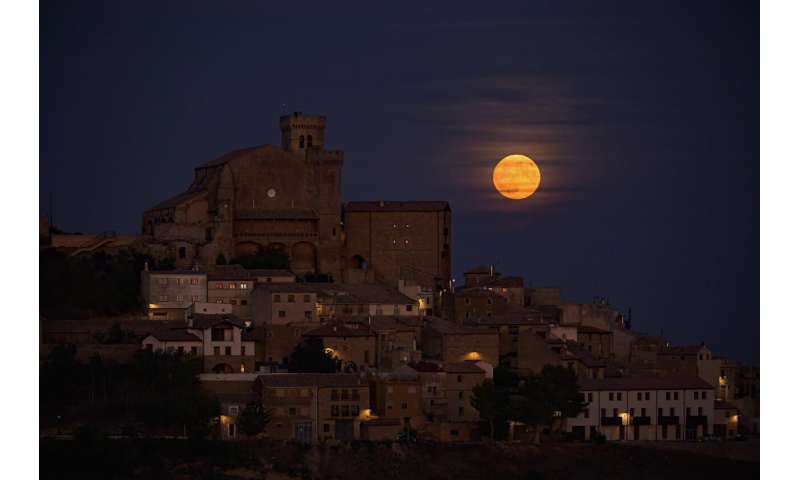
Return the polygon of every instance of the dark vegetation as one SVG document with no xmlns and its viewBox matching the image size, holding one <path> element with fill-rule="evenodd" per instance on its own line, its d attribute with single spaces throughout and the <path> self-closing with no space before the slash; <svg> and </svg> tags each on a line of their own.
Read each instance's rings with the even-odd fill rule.
<svg viewBox="0 0 800 480">
<path fill-rule="evenodd" d="M 536 443 L 539 443 L 539 435 L 542 430 L 559 427 L 562 420 L 578 415 L 585 407 L 576 376 L 572 370 L 560 366 L 546 365 L 538 375 L 518 376 L 508 368 L 502 366 L 495 369 L 493 380 L 488 379 L 481 384 L 474 387 L 470 400 L 471 404 L 479 413 L 487 429 L 489 438 L 494 439 L 508 439 L 508 421 L 514 421 L 535 427 Z"/>
<path fill-rule="evenodd" d="M 212 434 L 214 420 L 219 414 L 219 406 L 202 387 L 196 376 L 201 370 L 200 359 L 167 352 L 139 351 L 131 364 L 104 361 L 98 354 L 85 364 L 75 359 L 76 348 L 71 345 L 58 345 L 40 367 L 40 429 L 58 431 L 62 429 L 73 431 L 79 426 L 77 433 L 91 438 L 95 432 L 123 434 L 154 432 L 203 438 Z"/>
<path fill-rule="evenodd" d="M 341 361 L 325 351 L 321 339 L 315 337 L 311 337 L 306 339 L 295 347 L 289 359 L 288 370 L 293 373 L 334 373 L 340 371 Z"/>
<path fill-rule="evenodd" d="M 244 255 L 231 259 L 229 263 L 242 265 L 246 269 L 289 269 L 289 258 L 287 253 L 279 249 L 260 247 L 255 253 Z M 217 258 L 218 262 L 224 259 Z"/>
<path fill-rule="evenodd" d="M 174 268 L 174 259 L 154 260 L 148 256 L 127 249 L 113 255 L 100 251 L 88 254 L 71 257 L 55 249 L 42 249 L 40 253 L 39 277 L 40 313 L 47 318 L 68 318 L 77 319 L 95 316 L 110 316 L 142 312 L 140 274 L 147 260 L 152 270 L 168 270 Z"/>
</svg>

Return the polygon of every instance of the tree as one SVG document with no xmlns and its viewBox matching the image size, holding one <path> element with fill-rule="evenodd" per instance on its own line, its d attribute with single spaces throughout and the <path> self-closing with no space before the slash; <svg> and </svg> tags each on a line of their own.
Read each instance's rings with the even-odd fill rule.
<svg viewBox="0 0 800 480">
<path fill-rule="evenodd" d="M 584 410 L 586 405 L 579 390 L 577 378 L 572 370 L 561 366 L 545 365 L 539 375 L 533 375 L 523 378 L 519 387 L 511 399 L 512 408 L 512 419 L 531 426 L 535 427 L 535 442 L 539 444 L 541 427 L 551 426 L 557 418 L 559 422 L 567 418 L 574 417 Z"/>
<path fill-rule="evenodd" d="M 490 431 L 490 438 L 494 441 L 494 424 L 498 415 L 499 403 L 500 399 L 492 379 L 486 379 L 483 383 L 473 386 L 472 394 L 470 401 L 471 406 L 479 412 L 480 418 L 488 422 Z"/>
<path fill-rule="evenodd" d="M 311 337 L 298 344 L 293 351 L 289 359 L 289 371 L 295 373 L 334 373 L 340 371 L 341 367 L 341 361 L 325 350 L 321 339 L 315 337 Z"/>
<path fill-rule="evenodd" d="M 271 410 L 266 409 L 259 403 L 254 402 L 247 405 L 239 414 L 237 421 L 237 426 L 241 432 L 248 436 L 254 436 L 263 432 L 271 420 Z"/>
<path fill-rule="evenodd" d="M 217 257 L 216 260 L 216 265 L 225 265 L 228 263 L 223 253 L 220 252 Z"/>
</svg>

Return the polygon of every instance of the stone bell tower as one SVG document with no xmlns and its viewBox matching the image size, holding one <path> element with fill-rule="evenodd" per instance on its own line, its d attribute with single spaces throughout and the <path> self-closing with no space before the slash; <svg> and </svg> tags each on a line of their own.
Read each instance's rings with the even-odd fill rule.
<svg viewBox="0 0 800 480">
<path fill-rule="evenodd" d="M 295 112 L 291 114 L 280 117 L 280 124 L 282 135 L 282 148 L 290 151 L 294 153 L 303 153 L 307 150 L 313 148 L 324 149 L 324 138 L 326 123 L 326 117 L 321 115 L 314 116 L 310 115 L 305 115 L 301 112 Z"/>
</svg>

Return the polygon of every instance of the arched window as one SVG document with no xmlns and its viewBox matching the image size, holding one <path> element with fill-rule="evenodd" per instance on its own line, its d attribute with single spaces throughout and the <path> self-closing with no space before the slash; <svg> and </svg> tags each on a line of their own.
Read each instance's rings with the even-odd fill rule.
<svg viewBox="0 0 800 480">
<path fill-rule="evenodd" d="M 312 147 L 312 137 L 313 136 L 309 135 L 307 137 L 307 147 Z"/>
<path fill-rule="evenodd" d="M 301 135 L 299 139 L 299 148 L 304 148 L 305 137 Z"/>
</svg>

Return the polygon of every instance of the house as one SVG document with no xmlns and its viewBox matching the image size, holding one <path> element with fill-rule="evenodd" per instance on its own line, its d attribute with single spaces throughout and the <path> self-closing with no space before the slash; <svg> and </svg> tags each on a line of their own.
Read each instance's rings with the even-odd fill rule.
<svg viewBox="0 0 800 480">
<path fill-rule="evenodd" d="M 150 271 L 146 263 L 145 268 L 141 273 L 140 279 L 141 283 L 141 293 L 147 312 L 148 320 L 185 320 L 190 308 L 194 303 L 207 301 L 207 275 L 198 269 L 184 270 Z"/>
<path fill-rule="evenodd" d="M 614 345 L 611 331 L 601 328 L 589 325 L 577 325 L 577 342 L 595 357 L 601 359 L 612 358 L 614 355 Z"/>
<path fill-rule="evenodd" d="M 412 368 L 408 366 L 403 366 L 390 373 L 379 373 L 370 377 L 371 407 L 372 413 L 380 418 L 398 420 L 401 428 L 406 429 L 411 428 L 420 429 L 425 421 L 425 415 L 422 406 L 422 386 L 419 374 Z"/>
<path fill-rule="evenodd" d="M 369 410 L 370 400 L 369 385 L 365 377 L 357 374 L 325 373 L 276 373 L 259 375 L 256 380 L 254 389 L 260 402 L 272 412 L 272 421 L 267 425 L 266 436 L 271 438 L 312 443 L 329 440 L 347 441 L 361 439 L 361 424 L 373 418 Z"/>
<path fill-rule="evenodd" d="M 489 328 L 472 326 L 460 326 L 448 321 L 433 317 L 426 317 L 423 330 L 422 349 L 427 358 L 439 359 L 446 363 L 455 363 L 468 360 L 473 361 L 484 361 L 494 366 L 499 365 L 499 334 L 494 330 Z"/>
<path fill-rule="evenodd" d="M 338 322 L 324 325 L 301 334 L 305 338 L 319 338 L 327 352 L 342 361 L 342 370 L 361 370 L 377 368 L 377 335 L 367 327 L 359 324 L 355 326 L 348 326 Z"/>
<path fill-rule="evenodd" d="M 274 283 L 257 283 L 255 288 L 251 294 L 252 318 L 254 324 L 260 325 L 315 324 L 319 324 L 318 307 L 318 289 L 310 284 L 282 282 Z"/>
<path fill-rule="evenodd" d="M 710 433 L 714 419 L 714 387 L 696 376 L 682 374 L 659 377 L 655 376 L 637 377 L 608 377 L 601 379 L 581 379 L 579 383 L 581 392 L 587 405 L 583 413 L 566 420 L 572 434 L 588 440 L 593 434 L 603 434 L 609 440 L 693 440 Z"/>
<path fill-rule="evenodd" d="M 239 415 L 247 405 L 256 400 L 253 388 L 257 374 L 252 373 L 246 374 L 225 374 L 206 373 L 198 375 L 198 379 L 205 390 L 209 392 L 220 404 L 220 416 L 219 420 L 220 436 L 223 440 L 234 440 L 239 439 L 241 435 L 238 429 L 237 420 Z"/>
<path fill-rule="evenodd" d="M 734 405 L 728 402 L 718 400 L 714 402 L 714 415 L 713 432 L 715 436 L 724 439 L 732 439 L 739 431 L 739 423 L 740 413 L 738 408 Z"/>
<path fill-rule="evenodd" d="M 207 282 L 208 288 L 207 297 L 209 303 L 226 304 L 231 305 L 232 313 L 240 318 L 249 319 L 251 315 L 250 295 L 255 285 L 255 281 L 250 272 L 239 265 L 219 265 L 207 273 Z"/>
<path fill-rule="evenodd" d="M 142 348 L 152 350 L 174 351 L 202 357 L 203 372 L 226 373 L 249 373 L 255 371 L 255 344 L 257 340 L 257 333 L 248 327 L 243 321 L 232 315 L 193 314 L 183 326 L 176 328 L 156 328 L 142 339 Z"/>
<path fill-rule="evenodd" d="M 420 317 L 420 305 L 417 298 L 412 298 L 389 286 L 378 284 L 316 284 L 319 317 L 322 321 L 326 321 L 354 316 L 401 316 Z"/>
</svg>

